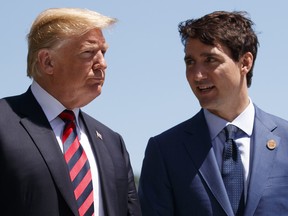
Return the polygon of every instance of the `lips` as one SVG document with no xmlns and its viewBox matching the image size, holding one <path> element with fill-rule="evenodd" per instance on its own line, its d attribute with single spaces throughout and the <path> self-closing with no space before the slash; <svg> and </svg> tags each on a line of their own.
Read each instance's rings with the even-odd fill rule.
<svg viewBox="0 0 288 216">
<path fill-rule="evenodd" d="M 197 88 L 201 91 L 208 91 L 214 88 L 214 86 L 212 85 L 207 85 L 203 86 L 198 86 Z"/>
<path fill-rule="evenodd" d="M 99 85 L 103 85 L 104 81 L 104 78 L 96 77 L 90 77 L 89 79 L 89 83 L 95 85 L 93 84 Z"/>
<path fill-rule="evenodd" d="M 102 85 L 104 83 L 104 79 L 95 78 L 97 79 L 95 79 L 94 77 L 93 81 L 94 79 L 94 82 Z"/>
</svg>

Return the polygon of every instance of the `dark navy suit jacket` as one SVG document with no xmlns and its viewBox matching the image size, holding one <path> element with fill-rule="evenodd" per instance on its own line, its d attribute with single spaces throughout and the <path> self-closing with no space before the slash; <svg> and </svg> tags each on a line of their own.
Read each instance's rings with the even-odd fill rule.
<svg viewBox="0 0 288 216">
<path fill-rule="evenodd" d="M 25 216 L 67 216 L 78 215 L 76 204 L 68 172 L 67 166 L 54 134 L 46 117 L 29 88 L 27 92 L 19 96 L 11 97 L 0 100 L 0 176 L 0 206 L 1 212 L 5 212 L 10 216 L 18 215 Z M 120 135 L 94 119 L 83 112 L 80 112 L 80 117 L 84 122 L 89 140 L 96 158 L 99 171 L 100 181 L 105 215 L 114 216 L 141 215 L 138 199 L 129 158 L 125 145 Z M 97 134 L 97 132 L 102 135 L 102 140 Z"/>
<path fill-rule="evenodd" d="M 190 119 L 154 137 L 150 138 L 146 150 L 141 173 L 139 189 L 139 195 L 143 216 L 208 216 L 213 215 L 218 216 L 233 215 L 233 213 L 213 150 L 208 129 L 203 112 L 203 110 Z M 250 166 L 249 185 L 245 211 L 244 215 L 247 216 L 257 215 L 262 216 L 269 215 L 273 216 L 288 215 L 288 122 L 277 117 L 264 112 L 255 106 L 255 119 L 253 133 L 251 140 L 251 144 L 253 148 L 250 159 Z M 267 142 L 271 141 L 277 144 L 275 148 L 267 148 Z"/>
</svg>

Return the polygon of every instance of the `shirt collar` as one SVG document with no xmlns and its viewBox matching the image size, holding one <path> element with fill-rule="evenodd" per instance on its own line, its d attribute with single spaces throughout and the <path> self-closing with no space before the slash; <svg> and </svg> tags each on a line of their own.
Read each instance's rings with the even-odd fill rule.
<svg viewBox="0 0 288 216">
<path fill-rule="evenodd" d="M 255 111 L 253 103 L 251 99 L 249 97 L 249 104 L 241 114 L 231 122 L 229 122 L 217 116 L 210 112 L 206 109 L 204 109 L 204 115 L 209 129 L 211 140 L 213 140 L 223 129 L 226 125 L 231 124 L 235 125 L 239 128 L 249 136 L 251 136 L 253 128 L 254 123 Z"/>
<path fill-rule="evenodd" d="M 66 109 L 60 102 L 46 91 L 34 80 L 33 81 L 31 85 L 31 90 L 34 96 L 40 105 L 46 116 L 49 122 L 50 122 L 56 118 L 60 113 Z M 76 119 L 77 124 L 79 125 L 78 119 L 79 113 L 79 108 L 76 108 L 72 110 L 74 112 Z"/>
</svg>

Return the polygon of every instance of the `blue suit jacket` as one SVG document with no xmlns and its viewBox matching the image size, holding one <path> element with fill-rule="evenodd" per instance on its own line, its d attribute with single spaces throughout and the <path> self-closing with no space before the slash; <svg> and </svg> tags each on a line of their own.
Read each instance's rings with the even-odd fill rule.
<svg viewBox="0 0 288 216">
<path fill-rule="evenodd" d="M 1 172 L 0 177 L 0 209 L 8 215 L 35 216 L 67 216 L 78 215 L 77 206 L 68 172 L 67 166 L 54 133 L 45 115 L 40 106 L 29 89 L 27 92 L 21 95 L 7 98 L 0 100 L 0 168 Z M 85 125 L 87 134 L 98 165 L 99 175 L 105 215 L 114 216 L 141 215 L 132 169 L 130 163 L 129 156 L 124 143 L 120 135 L 86 114 L 80 111 L 80 115 Z M 97 136 L 97 133 L 102 135 L 102 137 Z"/>
<path fill-rule="evenodd" d="M 233 215 L 233 213 L 213 150 L 207 125 L 204 117 L 203 110 L 202 110 L 192 118 L 154 137 L 150 138 L 146 150 L 142 168 L 139 186 L 139 193 L 143 216 L 192 216 L 197 215 L 205 216 L 214 215 L 216 216 Z M 250 159 L 250 168 L 249 185 L 245 211 L 244 216 L 257 215 L 261 216 L 270 215 L 288 215 L 288 122 L 282 119 L 264 112 L 255 106 L 255 118 L 253 134 L 251 138 L 253 149 Z M 268 140 L 274 140 L 276 143 L 276 148 L 271 150 L 267 147 Z"/>
</svg>

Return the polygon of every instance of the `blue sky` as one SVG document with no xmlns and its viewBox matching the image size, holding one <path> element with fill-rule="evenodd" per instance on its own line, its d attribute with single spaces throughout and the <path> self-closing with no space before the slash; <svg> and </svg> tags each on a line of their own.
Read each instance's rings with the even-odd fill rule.
<svg viewBox="0 0 288 216">
<path fill-rule="evenodd" d="M 257 105 L 266 111 L 288 120 L 287 102 L 288 86 L 286 82 L 288 77 L 287 64 L 287 52 L 288 48 L 287 39 L 288 32 L 287 23 L 288 18 L 287 3 L 282 0 L 267 1 L 257 0 L 181 0 L 174 1 L 152 0 L 139 1 L 125 0 L 120 1 L 98 0 L 51 0 L 23 1 L 10 0 L 1 5 L 0 12 L 1 28 L 0 41 L 1 53 L 0 64 L 1 68 L 0 91 L 0 98 L 25 92 L 32 81 L 26 75 L 26 60 L 27 48 L 26 37 L 32 22 L 39 13 L 45 9 L 52 7 L 76 7 L 87 8 L 118 19 L 118 23 L 112 28 L 103 32 L 110 47 L 106 55 L 108 66 L 106 78 L 102 94 L 83 109 L 88 113 L 122 135 L 128 149 L 135 174 L 140 173 L 143 158 L 146 145 L 149 138 L 193 116 L 200 108 L 199 104 L 189 87 L 185 78 L 184 53 L 177 29 L 178 23 L 187 19 L 199 17 L 216 10 L 246 10 L 255 23 L 255 28 L 258 33 L 260 44 L 253 77 L 252 85 L 249 91 L 250 96 Z"/>
</svg>

